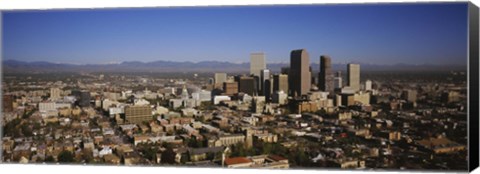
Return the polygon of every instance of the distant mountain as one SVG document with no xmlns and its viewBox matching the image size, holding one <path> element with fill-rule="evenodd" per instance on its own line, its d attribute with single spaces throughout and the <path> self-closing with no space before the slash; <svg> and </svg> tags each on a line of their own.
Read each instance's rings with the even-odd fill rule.
<svg viewBox="0 0 480 174">
<path fill-rule="evenodd" d="M 57 72 L 249 72 L 249 63 L 234 63 L 222 61 L 216 61 L 188 62 L 162 61 L 145 62 L 135 61 L 128 61 L 117 64 L 89 64 L 81 65 L 58 63 L 44 62 L 46 61 L 36 62 L 26 62 L 14 60 L 4 60 L 2 63 L 3 72 L 12 73 L 34 73 Z M 361 71 L 388 71 L 392 70 L 407 71 L 416 71 L 459 70 L 466 70 L 466 65 L 415 65 L 403 64 L 387 65 L 361 64 Z M 288 67 L 289 63 L 268 63 L 266 67 L 274 72 L 279 72 L 282 67 Z M 346 71 L 346 64 L 333 64 L 332 67 L 335 72 L 339 70 Z M 311 63 L 312 71 L 316 72 L 319 71 L 319 63 Z"/>
</svg>

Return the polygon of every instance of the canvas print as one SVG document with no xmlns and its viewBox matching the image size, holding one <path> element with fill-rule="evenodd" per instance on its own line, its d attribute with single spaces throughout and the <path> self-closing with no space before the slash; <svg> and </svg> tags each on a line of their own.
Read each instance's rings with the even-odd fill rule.
<svg viewBox="0 0 480 174">
<path fill-rule="evenodd" d="M 15 10 L 2 12 L 2 118 L 1 163 L 97 165 L 156 166 L 228 168 L 295 169 L 339 169 L 430 170 L 464 171 L 468 169 L 468 46 L 468 2 L 445 3 L 308 5 L 284 5 L 83 9 L 47 10 Z"/>
</svg>

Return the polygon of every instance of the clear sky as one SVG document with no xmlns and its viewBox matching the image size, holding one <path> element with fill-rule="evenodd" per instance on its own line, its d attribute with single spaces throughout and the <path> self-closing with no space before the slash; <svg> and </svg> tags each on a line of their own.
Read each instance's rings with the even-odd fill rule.
<svg viewBox="0 0 480 174">
<path fill-rule="evenodd" d="M 125 61 L 141 61 L 146 62 L 160 60 L 183 61 L 195 61 L 214 60 L 234 62 L 248 62 L 250 52 L 264 51 L 267 56 L 267 62 L 288 62 L 291 49 L 306 48 L 312 62 L 318 62 L 321 54 L 331 55 L 333 63 L 356 62 L 360 63 L 387 64 L 405 63 L 410 64 L 466 64 L 467 56 L 467 3 L 437 3 L 431 4 L 308 5 L 286 6 L 197 7 L 110 9 L 78 10 L 14 11 L 3 12 L 3 59 L 9 59 L 25 61 L 43 61 L 80 64 L 91 63 L 109 63 Z"/>
</svg>

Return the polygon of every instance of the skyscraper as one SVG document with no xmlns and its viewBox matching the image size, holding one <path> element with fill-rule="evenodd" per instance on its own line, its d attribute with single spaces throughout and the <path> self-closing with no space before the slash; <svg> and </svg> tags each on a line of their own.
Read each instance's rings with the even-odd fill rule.
<svg viewBox="0 0 480 174">
<path fill-rule="evenodd" d="M 261 69 L 260 80 L 260 85 L 261 91 L 261 95 L 265 95 L 264 96 L 266 95 L 267 88 L 266 90 L 267 86 L 265 85 L 265 81 L 270 79 L 270 71 L 267 69 L 263 69 L 262 71 Z M 268 90 L 270 91 L 269 88 Z"/>
<path fill-rule="evenodd" d="M 225 73 L 215 73 L 214 78 L 216 84 L 222 84 L 227 81 L 227 74 Z"/>
<path fill-rule="evenodd" d="M 365 91 L 371 91 L 372 89 L 372 81 L 371 80 L 367 80 L 365 83 Z"/>
<path fill-rule="evenodd" d="M 348 64 L 347 67 L 347 74 L 348 86 L 350 86 L 353 90 L 357 91 L 360 90 L 360 65 L 358 64 Z"/>
<path fill-rule="evenodd" d="M 417 91 L 415 90 L 410 89 L 408 90 L 404 90 L 402 93 L 402 98 L 408 101 L 409 102 L 416 102 L 417 98 Z"/>
<path fill-rule="evenodd" d="M 225 95 L 230 95 L 230 96 L 235 94 L 238 93 L 238 82 L 224 82 L 223 85 L 223 87 Z"/>
<path fill-rule="evenodd" d="M 299 49 L 301 50 L 294 50 L 291 52 L 290 63 L 289 82 L 290 96 L 294 97 L 303 95 L 310 91 L 311 85 L 311 78 L 309 62 L 309 56 L 308 52 L 304 49 Z"/>
<path fill-rule="evenodd" d="M 90 102 L 91 98 L 90 92 L 86 91 L 83 91 L 75 90 L 71 92 L 73 93 L 72 94 L 76 97 L 77 101 L 76 101 L 79 106 L 84 107 L 88 107 L 90 106 Z"/>
<path fill-rule="evenodd" d="M 284 74 L 288 75 L 290 70 L 290 67 L 281 67 L 281 74 Z"/>
<path fill-rule="evenodd" d="M 332 92 L 334 88 L 333 79 L 334 78 L 333 75 L 331 65 L 331 59 L 329 56 L 323 55 L 320 58 L 320 66 L 319 81 L 318 86 L 320 90 L 328 92 Z"/>
<path fill-rule="evenodd" d="M 252 74 L 256 76 L 260 77 L 261 70 L 266 69 L 266 65 L 265 54 L 263 53 L 251 53 L 250 58 L 250 74 Z"/>
<path fill-rule="evenodd" d="M 264 81 L 264 94 L 266 102 L 269 103 L 271 100 L 271 83 L 270 79 L 268 79 Z"/>
<path fill-rule="evenodd" d="M 273 76 L 273 92 L 282 91 L 286 93 L 288 92 L 288 75 L 284 74 L 277 74 Z"/>
<path fill-rule="evenodd" d="M 342 80 L 341 71 L 339 71 L 336 73 L 336 77 L 334 79 L 334 86 L 335 90 L 337 88 L 341 88 L 343 87 Z"/>
<path fill-rule="evenodd" d="M 251 77 L 240 77 L 238 81 L 238 92 L 243 92 L 251 96 L 256 95 L 257 93 L 256 82 L 255 78 Z"/>
</svg>

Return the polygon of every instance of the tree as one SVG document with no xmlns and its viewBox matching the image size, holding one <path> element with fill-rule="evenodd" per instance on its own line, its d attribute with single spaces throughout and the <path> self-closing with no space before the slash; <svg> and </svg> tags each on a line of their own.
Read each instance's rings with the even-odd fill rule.
<svg viewBox="0 0 480 174">
<path fill-rule="evenodd" d="M 68 163 L 74 162 L 74 158 L 73 154 L 69 151 L 62 151 L 58 156 L 58 160 L 59 162 Z"/>
<path fill-rule="evenodd" d="M 19 126 L 21 123 L 21 119 L 17 118 L 16 118 L 5 124 L 5 126 L 3 128 L 3 135 L 4 137 L 7 136 L 19 137 L 20 135 L 20 130 L 15 127 Z"/>
<path fill-rule="evenodd" d="M 244 156 L 255 155 L 256 153 L 255 154 L 255 149 L 253 148 L 249 148 L 247 149 L 244 143 L 238 143 L 232 146 L 232 151 L 231 155 L 234 156 Z"/>
<path fill-rule="evenodd" d="M 150 144 L 142 144 L 141 146 L 141 150 L 139 150 L 143 153 L 144 157 L 151 161 L 155 161 L 156 157 L 156 153 L 157 154 L 159 150 L 158 147 L 154 146 L 153 146 Z"/>
<path fill-rule="evenodd" d="M 51 163 L 49 162 L 53 162 L 56 160 L 51 156 L 47 156 L 44 161 L 44 162 Z"/>
<path fill-rule="evenodd" d="M 39 122 L 35 122 L 33 125 L 33 129 L 35 130 L 39 130 L 41 128 L 41 124 Z"/>
<path fill-rule="evenodd" d="M 245 147 L 243 143 L 239 143 L 232 146 L 232 151 L 231 155 L 234 156 L 245 156 L 246 154 L 246 152 Z"/>
<path fill-rule="evenodd" d="M 33 134 L 32 130 L 29 125 L 25 124 L 22 124 L 21 128 L 22 130 L 22 134 L 27 137 L 29 137 L 33 135 Z"/>
<path fill-rule="evenodd" d="M 262 153 L 265 154 L 269 154 L 271 153 L 273 148 L 271 143 L 264 143 L 262 149 Z"/>
<path fill-rule="evenodd" d="M 309 166 L 310 162 L 311 162 L 307 155 L 306 154 L 303 150 L 299 150 L 295 155 L 295 160 L 297 163 L 297 165 L 305 166 Z"/>
<path fill-rule="evenodd" d="M 175 163 L 175 159 L 176 153 L 172 150 L 174 149 L 170 147 L 166 147 L 168 148 L 162 153 L 161 158 L 161 162 L 164 163 L 169 164 L 173 164 Z"/>
<path fill-rule="evenodd" d="M 84 149 L 82 152 L 82 159 L 85 160 L 86 163 L 92 163 L 94 159 L 93 156 L 92 151 L 88 149 Z"/>
<path fill-rule="evenodd" d="M 195 138 L 189 138 L 191 139 L 186 139 L 186 142 L 189 147 L 198 148 L 204 147 L 204 142 L 200 140 L 198 140 Z"/>
<path fill-rule="evenodd" d="M 33 114 L 35 110 L 31 110 L 30 112 L 25 111 L 22 116 L 22 119 L 27 119 Z"/>
</svg>

